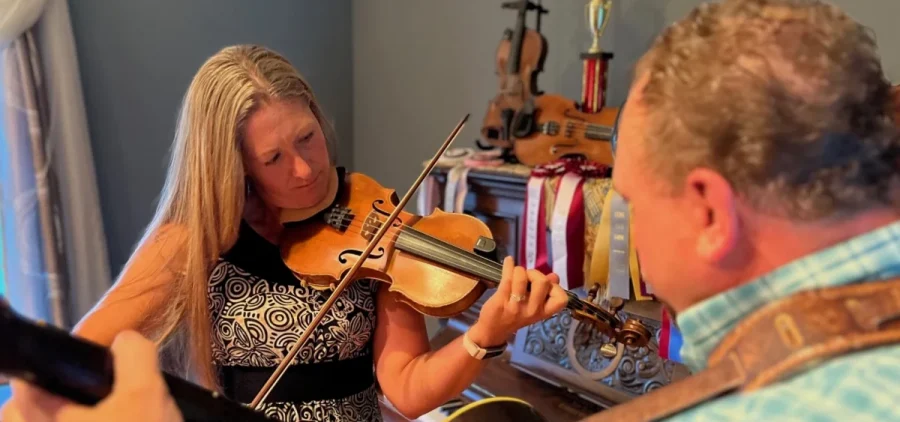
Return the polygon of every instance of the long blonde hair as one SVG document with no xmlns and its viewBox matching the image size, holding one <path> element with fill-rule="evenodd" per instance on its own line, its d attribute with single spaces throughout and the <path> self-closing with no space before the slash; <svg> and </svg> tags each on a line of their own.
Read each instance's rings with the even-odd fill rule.
<svg viewBox="0 0 900 422">
<path fill-rule="evenodd" d="M 244 124 L 252 113 L 267 101 L 297 99 L 305 100 L 323 128 L 334 161 L 334 130 L 326 120 L 309 85 L 291 64 L 280 54 L 260 46 L 238 45 L 222 49 L 205 62 L 194 77 L 183 99 L 178 118 L 166 180 L 155 214 L 137 249 L 172 226 L 178 226 L 189 235 L 176 255 L 180 268 L 171 268 L 178 276 L 173 286 L 167 287 L 170 297 L 162 313 L 147 323 L 164 353 L 164 369 L 211 388 L 219 389 L 219 381 L 213 366 L 211 347 L 211 325 L 207 294 L 208 278 L 220 255 L 232 247 L 237 238 L 246 200 L 246 176 L 241 151 Z M 133 263 L 134 255 L 123 272 Z"/>
</svg>

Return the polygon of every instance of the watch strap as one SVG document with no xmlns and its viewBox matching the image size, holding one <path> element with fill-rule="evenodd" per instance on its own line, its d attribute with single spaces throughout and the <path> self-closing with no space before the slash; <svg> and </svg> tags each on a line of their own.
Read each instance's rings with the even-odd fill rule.
<svg viewBox="0 0 900 422">
<path fill-rule="evenodd" d="M 463 344 L 468 353 L 473 357 L 480 360 L 493 358 L 502 355 L 506 349 L 506 344 L 498 345 L 496 346 L 482 347 L 478 345 L 470 339 L 466 332 L 463 337 Z"/>
</svg>

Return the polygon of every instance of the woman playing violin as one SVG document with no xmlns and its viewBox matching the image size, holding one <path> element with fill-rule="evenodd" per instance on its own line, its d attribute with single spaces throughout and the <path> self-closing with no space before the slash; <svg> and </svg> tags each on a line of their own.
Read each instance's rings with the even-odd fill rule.
<svg viewBox="0 0 900 422">
<path fill-rule="evenodd" d="M 163 349 L 166 368 L 244 403 L 250 402 L 329 296 L 329 290 L 302 284 L 282 262 L 278 245 L 284 228 L 279 216 L 282 209 L 314 209 L 329 197 L 335 179 L 334 136 L 310 87 L 285 58 L 259 46 L 234 46 L 223 49 L 202 65 L 187 91 L 179 115 L 167 179 L 154 217 L 114 286 L 74 330 L 77 335 L 109 346 L 118 333 L 132 328 L 157 341 Z M 419 417 L 461 393 L 481 371 L 484 362 L 469 354 L 462 338 L 431 352 L 422 314 L 400 302 L 379 282 L 362 280 L 349 285 L 312 334 L 264 404 L 264 412 L 283 421 L 314 420 L 342 421 L 381 420 L 375 385 L 399 411 L 409 418 Z M 567 298 L 556 277 L 525 270 L 506 259 L 501 283 L 465 336 L 481 349 L 500 345 L 519 328 L 550 317 L 566 305 Z"/>
</svg>

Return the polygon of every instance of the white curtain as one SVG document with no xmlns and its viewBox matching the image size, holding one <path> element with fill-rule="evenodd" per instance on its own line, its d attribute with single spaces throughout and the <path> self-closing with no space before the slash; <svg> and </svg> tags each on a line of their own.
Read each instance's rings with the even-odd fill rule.
<svg viewBox="0 0 900 422">
<path fill-rule="evenodd" d="M 48 0 L 0 0 L 0 48 L 5 49 L 14 40 L 21 36 L 25 31 L 33 26 L 41 15 Z"/>
<path fill-rule="evenodd" d="M 69 326 L 86 313 L 110 285 L 110 272 L 75 46 L 66 0 L 0 0 L 0 45 L 2 49 L 3 97 L 0 127 L 4 145 L 0 150 L 2 202 L 3 259 L 8 297 L 14 307 L 28 317 L 48 320 L 59 326 Z"/>
</svg>

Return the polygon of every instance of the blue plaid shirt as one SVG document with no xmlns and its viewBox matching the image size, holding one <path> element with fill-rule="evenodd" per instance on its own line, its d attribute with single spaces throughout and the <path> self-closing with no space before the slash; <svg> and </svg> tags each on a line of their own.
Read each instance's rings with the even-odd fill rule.
<svg viewBox="0 0 900 422">
<path fill-rule="evenodd" d="M 672 417 L 668 421 L 837 421 L 845 422 L 882 421 L 900 421 L 900 345 L 891 345 L 833 358 L 793 378 L 747 394 L 735 394 L 707 402 Z M 795 261 L 740 287 L 708 299 L 686 310 L 676 318 L 683 337 L 682 360 L 695 372 L 705 368 L 708 357 L 725 336 L 744 318 L 762 305 L 801 291 L 847 284 L 900 277 L 900 221 L 899 221 Z"/>
</svg>

